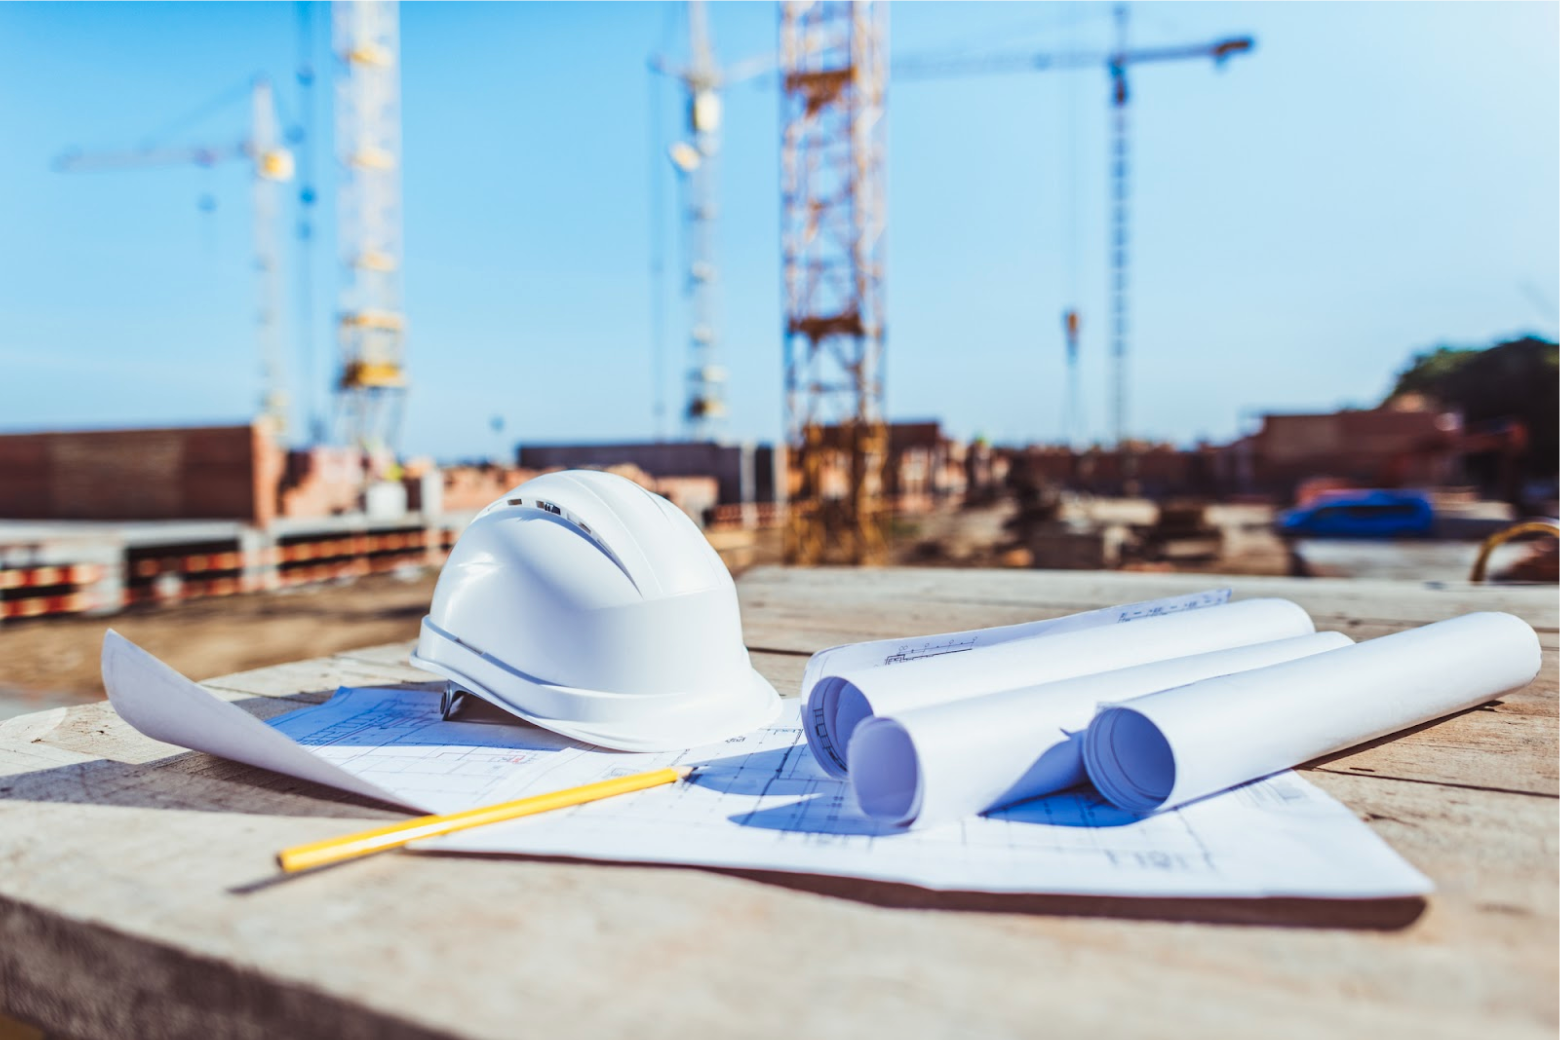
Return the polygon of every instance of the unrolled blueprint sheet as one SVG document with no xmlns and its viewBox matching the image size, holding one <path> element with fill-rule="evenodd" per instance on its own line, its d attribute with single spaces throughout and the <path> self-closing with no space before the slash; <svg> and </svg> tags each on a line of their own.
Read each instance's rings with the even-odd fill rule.
<svg viewBox="0 0 1560 1040">
<path fill-rule="evenodd" d="M 802 737 L 798 707 L 788 701 L 778 722 L 744 737 L 687 752 L 628 754 L 574 746 L 534 727 L 440 721 L 436 697 L 416 691 L 348 690 L 325 705 L 275 719 L 272 725 L 342 768 L 402 795 L 402 800 L 449 807 L 517 797 L 671 764 L 708 763 L 693 781 L 450 836 L 421 847 L 491 853 L 516 853 L 854 876 L 950 890 L 1141 896 L 1270 896 L 1385 897 L 1424 893 L 1430 885 L 1341 804 L 1290 772 L 1174 812 L 1142 819 L 1121 813 L 1084 788 L 920 833 L 874 824 L 848 801 L 848 784 L 828 777 L 814 763 Z"/>
<path fill-rule="evenodd" d="M 683 752 L 632 754 L 587 747 L 509 717 L 472 711 L 468 721 L 442 721 L 437 694 L 417 689 L 344 689 L 328 702 L 264 722 L 214 696 L 120 637 L 105 640 L 104 675 L 112 703 L 128 723 L 155 738 L 428 811 L 450 811 L 673 764 L 706 764 L 694 780 L 452 836 L 426 846 L 477 852 L 534 854 L 854 876 L 950 890 L 1136 896 L 1252 897 L 1274 895 L 1358 898 L 1401 896 L 1428 892 L 1430 885 L 1343 806 L 1290 772 L 1142 820 L 1111 807 L 1085 788 L 1066 792 L 986 815 L 912 833 L 870 821 L 849 801 L 848 783 L 831 779 L 813 762 L 802 735 L 797 704 L 789 700 L 776 723 L 740 738 Z"/>
</svg>

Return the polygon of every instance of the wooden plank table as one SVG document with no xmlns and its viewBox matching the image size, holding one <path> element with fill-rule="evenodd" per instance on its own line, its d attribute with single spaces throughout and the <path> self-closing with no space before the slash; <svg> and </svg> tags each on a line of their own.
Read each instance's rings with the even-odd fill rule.
<svg viewBox="0 0 1560 1040">
<path fill-rule="evenodd" d="M 274 850 L 401 815 L 357 798 L 143 739 L 102 703 L 44 712 L 0 723 L 0 1011 L 69 1037 L 430 1037 L 953 1036 L 1116 1035 L 1554 1037 L 1557 1024 L 1557 607 L 1555 590 L 1286 579 L 1230 579 L 1239 596 L 1286 595 L 1310 609 L 1320 625 L 1365 638 L 1478 609 L 1509 609 L 1535 625 L 1546 650 L 1541 679 L 1493 704 L 1308 766 L 1308 777 L 1350 806 L 1438 886 L 1428 901 L 1388 904 L 1020 898 L 946 894 L 860 881 L 516 858 L 390 855 L 244 892 L 244 885 L 270 875 Z M 834 571 L 759 569 L 738 583 L 754 662 L 784 692 L 794 692 L 808 652 L 846 640 L 998 624 L 1208 587 L 1207 577 L 1110 573 L 922 570 Z M 325 699 L 337 684 L 424 682 L 399 644 L 214 679 L 205 685 L 263 718 Z"/>
</svg>

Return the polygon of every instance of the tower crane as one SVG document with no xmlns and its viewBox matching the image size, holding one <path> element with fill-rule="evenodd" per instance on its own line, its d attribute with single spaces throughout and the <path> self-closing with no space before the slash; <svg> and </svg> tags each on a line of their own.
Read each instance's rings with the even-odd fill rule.
<svg viewBox="0 0 1560 1040">
<path fill-rule="evenodd" d="M 1129 176 L 1128 69 L 1135 66 L 1207 59 L 1220 68 L 1230 57 L 1252 51 L 1256 43 L 1250 36 L 1227 37 L 1207 42 L 1130 49 L 1127 39 L 1128 14 L 1124 4 L 1115 8 L 1116 44 L 1108 53 L 1077 52 L 1051 53 L 1009 52 L 975 56 L 922 56 L 894 61 L 891 74 L 897 80 L 928 79 L 959 75 L 1102 69 L 1108 73 L 1111 90 L 1110 200 L 1111 228 L 1109 243 L 1110 332 L 1112 363 L 1111 422 L 1115 443 L 1123 453 L 1124 472 L 1130 478 L 1126 375 L 1129 341 L 1130 180 Z M 1070 364 L 1076 364 L 1077 312 L 1070 310 L 1063 314 Z"/>
<path fill-rule="evenodd" d="M 889 67 L 888 4 L 882 0 L 787 0 L 781 5 L 780 44 L 782 81 L 781 226 L 785 423 L 789 458 L 786 560 L 811 565 L 835 559 L 860 566 L 886 562 L 889 530 L 884 472 L 890 444 L 884 406 L 886 173 L 886 91 Z"/>
<path fill-rule="evenodd" d="M 256 77 L 250 85 L 250 126 L 247 135 L 239 140 L 205 145 L 151 146 L 135 149 L 93 151 L 71 150 L 59 155 L 52 166 L 57 172 L 84 173 L 119 171 L 193 165 L 207 168 L 234 161 L 248 162 L 252 168 L 253 246 L 257 285 L 257 339 L 262 381 L 260 413 L 271 422 L 278 437 L 287 433 L 289 406 L 284 359 L 283 326 L 284 298 L 280 186 L 294 177 L 293 154 L 284 147 L 271 84 L 263 77 Z"/>
<path fill-rule="evenodd" d="M 408 384 L 404 364 L 406 324 L 401 305 L 402 224 L 400 150 L 401 140 L 398 6 L 387 0 L 337 0 L 332 5 L 332 41 L 337 60 L 335 107 L 335 143 L 344 174 L 336 200 L 343 271 L 337 332 L 340 351 L 336 406 L 339 434 L 350 445 L 374 454 L 392 453 L 398 442 L 402 406 Z"/>
<path fill-rule="evenodd" d="M 686 65 L 675 66 L 662 57 L 652 58 L 650 68 L 677 81 L 687 94 L 687 137 L 672 144 L 667 155 L 683 180 L 688 262 L 686 286 L 690 297 L 689 358 L 684 416 L 685 435 L 691 440 L 712 440 L 719 434 L 728 411 L 725 396 L 726 371 L 720 362 L 717 305 L 718 272 L 715 245 L 715 230 L 718 218 L 717 169 L 723 111 L 721 92 L 727 87 L 762 74 L 774 68 L 774 57 L 765 55 L 721 69 L 715 59 L 705 3 L 692 0 L 687 4 L 689 56 Z"/>
</svg>

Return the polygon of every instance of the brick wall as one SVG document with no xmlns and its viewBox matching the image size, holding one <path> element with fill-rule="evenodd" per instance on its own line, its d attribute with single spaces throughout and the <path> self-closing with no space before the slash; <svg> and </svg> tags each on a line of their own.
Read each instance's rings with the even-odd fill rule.
<svg viewBox="0 0 1560 1040">
<path fill-rule="evenodd" d="M 244 426 L 59 432 L 0 435 L 0 517 L 25 519 L 138 520 L 185 519 L 225 519 L 265 525 L 275 516 L 276 490 L 286 460 L 262 426 Z"/>
</svg>

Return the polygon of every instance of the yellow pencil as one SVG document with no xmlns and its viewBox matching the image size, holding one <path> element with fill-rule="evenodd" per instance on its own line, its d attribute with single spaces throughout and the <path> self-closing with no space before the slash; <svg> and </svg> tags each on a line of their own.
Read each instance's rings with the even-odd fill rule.
<svg viewBox="0 0 1560 1040">
<path fill-rule="evenodd" d="M 277 863 L 285 873 L 294 873 L 401 846 L 421 839 L 576 805 L 675 782 L 691 775 L 696 767 L 672 767 L 641 773 L 455 813 L 423 816 L 397 824 L 286 849 L 277 854 Z"/>
</svg>

